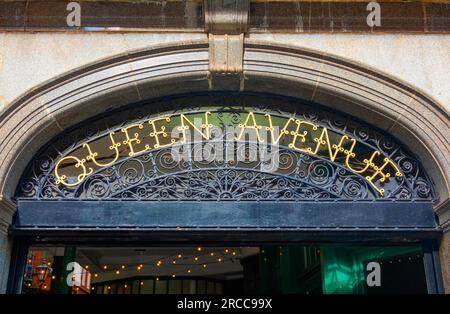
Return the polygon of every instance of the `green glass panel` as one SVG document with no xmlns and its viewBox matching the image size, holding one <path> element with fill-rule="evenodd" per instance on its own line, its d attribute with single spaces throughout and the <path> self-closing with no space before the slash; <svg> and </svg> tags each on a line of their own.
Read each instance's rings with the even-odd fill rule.
<svg viewBox="0 0 450 314">
<path fill-rule="evenodd" d="M 74 247 L 65 247 L 64 252 L 63 260 L 61 266 L 63 267 L 62 272 L 63 275 L 62 278 L 58 293 L 63 294 L 70 294 L 72 289 L 72 288 L 67 285 L 67 279 L 69 275 L 72 271 L 71 270 L 67 270 L 66 266 L 70 263 L 75 261 L 76 257 L 76 248 Z"/>
<path fill-rule="evenodd" d="M 321 247 L 322 271 L 322 288 L 324 294 L 361 294 L 366 293 L 366 287 L 365 267 L 369 261 L 375 261 L 380 262 L 384 259 L 387 259 L 396 256 L 414 253 L 420 253 L 420 246 L 396 247 L 346 247 L 334 245 L 324 245 Z"/>
</svg>

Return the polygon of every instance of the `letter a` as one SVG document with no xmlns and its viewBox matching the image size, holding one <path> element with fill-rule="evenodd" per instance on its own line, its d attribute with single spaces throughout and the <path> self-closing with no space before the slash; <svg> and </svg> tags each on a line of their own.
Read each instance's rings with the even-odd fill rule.
<svg viewBox="0 0 450 314">
<path fill-rule="evenodd" d="M 71 27 L 80 27 L 81 25 L 81 7 L 79 3 L 75 2 L 69 2 L 66 8 L 67 11 L 71 11 L 67 16 L 66 21 L 68 26 Z"/>
<path fill-rule="evenodd" d="M 379 3 L 373 1 L 369 3 L 368 4 L 366 8 L 367 11 L 371 11 L 367 17 L 366 20 L 368 26 L 371 27 L 377 26 L 377 27 L 381 26 L 381 8 Z"/>
<path fill-rule="evenodd" d="M 381 286 L 381 268 L 379 263 L 375 262 L 371 262 L 367 264 L 366 269 L 366 270 L 371 272 L 367 275 L 366 282 L 369 287 L 380 286 Z"/>
</svg>

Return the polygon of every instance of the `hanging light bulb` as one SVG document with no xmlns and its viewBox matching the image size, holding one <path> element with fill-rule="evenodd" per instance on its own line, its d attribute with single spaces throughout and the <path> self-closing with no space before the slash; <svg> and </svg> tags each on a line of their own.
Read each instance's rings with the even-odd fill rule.
<svg viewBox="0 0 450 314">
<path fill-rule="evenodd" d="M 177 276 L 174 274 L 172 274 L 172 278 L 175 278 Z"/>
<path fill-rule="evenodd" d="M 232 253 L 233 256 L 236 256 L 237 253 L 234 251 Z"/>
<path fill-rule="evenodd" d="M 142 286 L 145 284 L 143 283 L 145 282 L 141 281 L 140 284 Z"/>
<path fill-rule="evenodd" d="M 172 264 L 176 264 L 176 260 L 174 260 L 173 259 Z"/>
<path fill-rule="evenodd" d="M 103 268 L 105 270 L 108 268 L 107 265 L 104 265 Z"/>
<path fill-rule="evenodd" d="M 96 279 L 98 277 L 98 273 L 95 273 L 94 276 Z"/>
<path fill-rule="evenodd" d="M 120 271 L 118 270 L 116 270 L 115 274 L 118 275 L 120 274 Z"/>
<path fill-rule="evenodd" d="M 227 249 L 225 249 L 225 253 L 229 253 L 229 250 Z"/>
<path fill-rule="evenodd" d="M 207 266 L 207 264 L 203 264 L 203 268 L 206 268 Z"/>
<path fill-rule="evenodd" d="M 222 262 L 222 259 L 220 258 L 218 258 L 218 262 Z"/>
<path fill-rule="evenodd" d="M 210 256 L 214 256 L 214 252 L 212 252 L 211 251 Z"/>
<path fill-rule="evenodd" d="M 199 251 L 202 251 L 202 249 L 203 248 L 199 247 L 198 246 L 197 251 L 201 252 Z"/>
<path fill-rule="evenodd" d="M 195 257 L 194 260 L 197 261 L 200 259 L 197 257 Z"/>
<path fill-rule="evenodd" d="M 178 254 L 177 256 L 178 258 L 182 258 L 182 254 Z"/>
<path fill-rule="evenodd" d="M 125 269 L 125 265 L 122 265 L 121 268 L 124 269 Z"/>
<path fill-rule="evenodd" d="M 191 273 L 191 269 L 188 269 L 187 272 L 190 273 Z"/>
</svg>

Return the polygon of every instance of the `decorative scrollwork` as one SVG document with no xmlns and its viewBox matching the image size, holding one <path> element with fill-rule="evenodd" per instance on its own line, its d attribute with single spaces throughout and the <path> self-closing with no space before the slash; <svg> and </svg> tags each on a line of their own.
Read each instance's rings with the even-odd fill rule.
<svg viewBox="0 0 450 314">
<path fill-rule="evenodd" d="M 195 96 L 196 106 L 191 106 L 188 96 L 144 104 L 138 109 L 128 108 L 107 114 L 79 127 L 74 128 L 62 134 L 47 146 L 30 164 L 17 189 L 17 196 L 22 198 L 43 199 L 76 199 L 191 200 L 259 200 L 295 201 L 310 200 L 376 200 L 380 199 L 403 200 L 422 200 L 433 201 L 435 197 L 431 182 L 422 169 L 418 161 L 393 139 L 368 126 L 341 115 L 284 98 L 237 95 L 225 96 L 213 93 Z M 99 141 L 112 131 L 125 127 L 130 121 L 144 130 L 146 126 L 142 121 L 153 117 L 167 117 L 172 112 L 186 112 L 204 114 L 205 108 L 217 112 L 215 125 L 226 127 L 246 124 L 240 113 L 244 110 L 292 118 L 297 117 L 326 128 L 333 132 L 351 137 L 380 152 L 381 156 L 388 156 L 400 169 L 402 176 L 387 177 L 382 181 L 383 195 L 358 171 L 369 163 L 361 158 L 349 156 L 351 167 L 345 167 L 345 155 L 331 160 L 318 154 L 294 149 L 282 142 L 275 152 L 270 145 L 261 149 L 265 144 L 261 139 L 252 143 L 237 143 L 232 134 L 211 129 L 211 140 L 201 143 L 181 143 L 169 147 L 162 145 L 151 150 L 144 149 L 125 158 L 113 159 L 115 153 L 125 149 L 125 145 L 112 145 L 101 164 L 108 166 L 93 169 L 80 163 L 89 173 L 79 185 L 63 185 L 53 171 L 56 163 L 82 144 L 88 138 L 91 142 Z M 182 160 L 175 158 L 174 151 L 183 156 Z M 75 164 L 77 159 L 73 158 L 64 162 Z M 273 168 L 273 159 L 277 160 L 277 166 Z M 165 108 L 162 114 L 156 108 Z M 209 128 L 207 122 L 202 128 Z M 132 134 L 127 141 L 133 140 Z M 224 145 L 216 145 L 218 141 Z"/>
</svg>

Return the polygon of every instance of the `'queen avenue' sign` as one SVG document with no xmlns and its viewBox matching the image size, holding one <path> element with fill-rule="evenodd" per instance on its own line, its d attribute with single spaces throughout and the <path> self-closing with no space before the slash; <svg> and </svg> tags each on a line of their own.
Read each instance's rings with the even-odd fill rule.
<svg viewBox="0 0 450 314">
<path fill-rule="evenodd" d="M 201 142 L 208 142 L 216 139 L 218 133 L 229 133 L 229 126 L 225 126 L 222 121 L 234 121 L 232 142 L 248 142 L 254 145 L 266 147 L 285 147 L 292 150 L 320 157 L 339 164 L 352 172 L 361 175 L 382 197 L 384 194 L 383 183 L 391 177 L 401 177 L 402 173 L 395 162 L 378 150 L 348 135 L 342 134 L 309 121 L 296 118 L 254 111 L 245 111 L 235 112 L 206 110 L 202 112 L 170 114 L 160 116 L 135 123 L 131 123 L 116 130 L 110 131 L 91 141 L 86 141 L 58 160 L 54 168 L 54 174 L 57 178 L 56 183 L 69 187 L 79 186 L 89 175 L 98 170 L 112 165 L 123 159 L 166 147 L 178 147 Z"/>
</svg>

